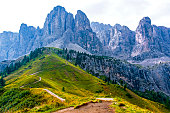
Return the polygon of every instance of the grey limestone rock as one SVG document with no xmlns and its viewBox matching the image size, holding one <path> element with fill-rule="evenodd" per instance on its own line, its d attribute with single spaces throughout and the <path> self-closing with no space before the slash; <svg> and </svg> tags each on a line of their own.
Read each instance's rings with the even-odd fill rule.
<svg viewBox="0 0 170 113">
<path fill-rule="evenodd" d="M 102 44 L 103 48 L 104 48 L 103 53 L 108 56 L 113 56 L 122 59 L 127 59 L 127 60 L 131 59 L 135 61 L 142 61 L 146 59 L 168 57 L 170 56 L 170 34 L 169 28 L 168 28 L 161 26 L 151 25 L 151 20 L 149 17 L 145 17 L 141 19 L 137 28 L 136 31 L 131 31 L 128 27 L 117 24 L 115 26 L 107 25 L 101 23 L 101 24 L 97 22 L 92 22 L 91 25 L 92 29 L 96 34 Z"/>
<path fill-rule="evenodd" d="M 131 54 L 131 52 L 135 43 L 135 36 L 134 38 L 135 33 L 128 28 L 128 27 L 117 24 L 114 26 L 101 24 L 96 22 L 92 22 L 91 25 L 92 28 L 95 33 L 96 31 L 97 36 L 101 42 L 104 48 L 104 54 L 108 56 L 113 56 L 118 58 L 125 59 L 129 58 Z"/>
</svg>

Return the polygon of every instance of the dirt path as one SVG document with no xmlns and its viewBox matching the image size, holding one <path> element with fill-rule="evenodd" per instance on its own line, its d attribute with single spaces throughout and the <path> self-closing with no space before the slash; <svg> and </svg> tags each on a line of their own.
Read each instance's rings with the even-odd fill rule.
<svg viewBox="0 0 170 113">
<path fill-rule="evenodd" d="M 40 71 L 36 72 L 29 75 L 34 75 L 42 71 Z"/>
<path fill-rule="evenodd" d="M 33 84 L 34 84 L 41 81 L 41 77 L 39 77 L 39 80 L 32 83 Z M 20 87 L 21 88 L 22 88 L 28 85 L 29 85 L 31 84 L 27 84 Z"/>
<path fill-rule="evenodd" d="M 34 84 L 41 81 L 41 77 L 39 77 L 39 80 L 34 82 L 33 84 Z M 34 75 L 40 72 L 42 71 L 40 71 L 39 72 L 35 72 L 35 73 L 29 75 Z M 20 87 L 21 88 L 22 88 L 30 84 L 27 84 Z"/>
<path fill-rule="evenodd" d="M 108 101 L 113 101 L 113 98 L 96 98 L 97 100 Z"/>
<path fill-rule="evenodd" d="M 110 105 L 113 103 L 110 101 L 102 101 L 102 103 L 90 103 L 86 105 L 80 107 L 76 109 L 73 108 L 75 107 L 71 107 L 66 109 L 60 110 L 56 112 L 53 113 L 115 113 L 114 109 L 109 106 Z"/>
<path fill-rule="evenodd" d="M 41 81 L 41 77 L 38 78 L 40 79 L 32 84 L 34 84 Z"/>
<path fill-rule="evenodd" d="M 63 102 L 64 101 L 66 100 L 62 98 L 52 92 L 47 89 L 43 89 L 46 91 L 51 95 L 57 98 Z"/>
</svg>

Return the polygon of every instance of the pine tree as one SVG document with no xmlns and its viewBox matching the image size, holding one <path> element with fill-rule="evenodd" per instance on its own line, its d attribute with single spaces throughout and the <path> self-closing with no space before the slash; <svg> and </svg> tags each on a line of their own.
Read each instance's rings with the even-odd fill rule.
<svg viewBox="0 0 170 113">
<path fill-rule="evenodd" d="M 68 49 L 67 51 L 67 47 L 65 50 L 65 53 L 67 53 Z"/>
<path fill-rule="evenodd" d="M 127 84 L 125 82 L 124 89 L 125 91 L 127 87 Z"/>
<path fill-rule="evenodd" d="M 70 58 L 69 54 L 67 54 L 66 59 L 67 60 L 71 59 Z"/>
<path fill-rule="evenodd" d="M 62 89 L 63 93 L 65 90 L 64 86 Z"/>
<path fill-rule="evenodd" d="M 3 76 L 1 76 L 0 81 L 0 87 L 4 87 L 5 85 L 5 79 L 4 81 Z"/>
<path fill-rule="evenodd" d="M 75 66 L 76 65 L 80 64 L 79 63 L 79 53 L 78 51 L 76 58 Z"/>
<path fill-rule="evenodd" d="M 120 83 L 122 87 L 123 85 L 123 80 L 120 80 Z"/>
</svg>

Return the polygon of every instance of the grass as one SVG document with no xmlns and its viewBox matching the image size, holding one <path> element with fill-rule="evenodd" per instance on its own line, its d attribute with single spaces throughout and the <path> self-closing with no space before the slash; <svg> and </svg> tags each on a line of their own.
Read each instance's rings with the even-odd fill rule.
<svg viewBox="0 0 170 113">
<path fill-rule="evenodd" d="M 95 101 L 96 98 L 101 97 L 109 97 L 117 99 L 117 103 L 123 103 L 126 105 L 127 111 L 131 111 L 135 108 L 137 108 L 136 111 L 143 112 L 143 111 L 154 112 L 170 112 L 162 105 L 142 98 L 138 96 L 129 90 L 123 90 L 123 87 L 113 84 L 107 84 L 102 80 L 86 72 L 79 67 L 74 65 L 67 61 L 61 58 L 53 52 L 48 52 L 46 49 L 46 52 L 33 60 L 32 60 L 18 70 L 9 75 L 5 78 L 6 82 L 5 90 L 15 88 L 19 88 L 19 90 L 29 90 L 31 95 L 37 95 L 41 96 L 39 104 L 37 104 L 32 108 L 27 107 L 19 109 L 15 112 L 28 112 L 26 111 L 33 112 L 49 112 L 64 108 L 71 106 L 76 106 L 89 101 Z M 62 102 L 58 99 L 52 96 L 42 89 L 48 89 L 62 98 L 66 99 L 66 101 Z M 118 105 L 112 105 L 118 112 L 122 110 Z M 39 77 L 41 77 L 41 81 L 35 82 L 39 80 Z M 10 107 L 11 110 L 16 107 Z M 1 96 L 3 97 L 4 92 Z M 64 86 L 64 91 L 62 90 Z M 25 86 L 21 88 L 21 86 Z"/>
<path fill-rule="evenodd" d="M 117 97 L 113 99 L 115 100 L 114 101 L 112 105 L 111 106 L 116 109 L 116 111 L 115 109 L 116 113 L 153 113 L 147 109 L 144 109 L 136 105 L 132 104 L 125 100 L 121 98 Z"/>
</svg>

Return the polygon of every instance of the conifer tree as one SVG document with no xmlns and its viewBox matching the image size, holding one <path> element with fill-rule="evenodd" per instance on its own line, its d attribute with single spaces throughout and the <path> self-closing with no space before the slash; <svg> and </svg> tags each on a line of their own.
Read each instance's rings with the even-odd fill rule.
<svg viewBox="0 0 170 113">
<path fill-rule="evenodd" d="M 3 77 L 4 76 L 1 76 L 0 81 L 0 87 L 4 87 L 5 85 L 5 81 Z"/>
</svg>

